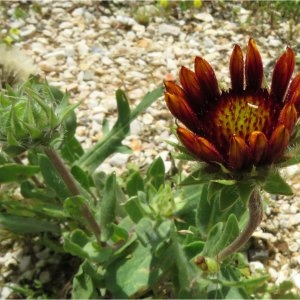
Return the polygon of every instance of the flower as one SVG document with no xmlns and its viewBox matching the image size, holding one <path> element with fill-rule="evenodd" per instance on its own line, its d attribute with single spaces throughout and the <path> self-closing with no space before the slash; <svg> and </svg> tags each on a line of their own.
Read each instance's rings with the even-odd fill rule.
<svg viewBox="0 0 300 300">
<path fill-rule="evenodd" d="M 171 112 L 184 126 L 178 125 L 177 134 L 180 141 L 198 160 L 213 164 L 220 164 L 233 171 L 249 169 L 253 166 L 270 165 L 280 160 L 289 143 L 292 134 L 300 113 L 300 73 L 290 82 L 295 65 L 295 54 L 289 46 L 275 64 L 272 76 L 272 80 L 270 89 L 263 87 L 263 66 L 261 57 L 254 40 L 250 38 L 248 45 L 245 60 L 240 45 L 234 45 L 229 65 L 231 81 L 231 88 L 227 90 L 220 90 L 215 74 L 210 64 L 202 57 L 195 57 L 195 72 L 182 66 L 179 75 L 181 86 L 172 81 L 165 81 L 166 90 L 165 95 L 166 104 Z"/>
</svg>

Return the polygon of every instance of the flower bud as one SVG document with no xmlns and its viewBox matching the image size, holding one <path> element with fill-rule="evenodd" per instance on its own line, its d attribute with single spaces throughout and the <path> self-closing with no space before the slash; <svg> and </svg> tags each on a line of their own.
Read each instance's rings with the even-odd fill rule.
<svg viewBox="0 0 300 300">
<path fill-rule="evenodd" d="M 8 154 L 17 155 L 30 148 L 40 144 L 47 145 L 54 139 L 66 133 L 66 122 L 73 112 L 75 105 L 69 105 L 67 101 L 68 99 L 67 95 L 62 93 L 53 87 L 49 86 L 47 82 L 39 82 L 36 78 L 32 78 L 23 84 L 15 88 L 8 87 L 0 92 L 0 140 L 4 149 Z"/>
</svg>

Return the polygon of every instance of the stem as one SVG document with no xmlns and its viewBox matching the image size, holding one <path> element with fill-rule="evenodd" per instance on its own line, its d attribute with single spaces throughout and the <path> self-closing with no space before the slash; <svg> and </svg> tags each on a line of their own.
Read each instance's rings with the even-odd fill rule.
<svg viewBox="0 0 300 300">
<path fill-rule="evenodd" d="M 70 172 L 66 165 L 57 153 L 52 147 L 43 147 L 44 151 L 60 175 L 67 186 L 72 196 L 77 196 L 81 195 L 81 193 L 73 176 Z M 82 206 L 82 212 L 85 218 L 94 234 L 96 238 L 98 243 L 103 247 L 105 246 L 105 243 L 101 242 L 99 236 L 100 238 L 101 231 L 99 226 L 93 216 L 88 206 L 84 203 Z"/>
<path fill-rule="evenodd" d="M 249 219 L 248 223 L 245 228 L 235 240 L 218 254 L 217 259 L 220 263 L 221 262 L 230 255 L 237 251 L 249 240 L 253 233 L 262 221 L 263 215 L 263 207 L 259 191 L 255 189 L 252 194 L 249 200 L 248 206 L 249 212 Z"/>
<path fill-rule="evenodd" d="M 80 195 L 80 191 L 77 185 L 75 180 L 60 157 L 52 147 L 44 147 L 44 151 L 45 153 L 51 161 L 58 172 L 67 186 L 70 192 L 73 196 L 77 196 Z"/>
</svg>

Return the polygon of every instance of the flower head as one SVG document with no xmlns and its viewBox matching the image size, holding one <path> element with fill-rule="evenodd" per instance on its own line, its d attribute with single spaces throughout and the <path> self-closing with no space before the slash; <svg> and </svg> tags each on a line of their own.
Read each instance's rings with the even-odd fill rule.
<svg viewBox="0 0 300 300">
<path fill-rule="evenodd" d="M 249 41 L 245 57 L 239 45 L 234 46 L 229 65 L 231 84 L 230 90 L 220 90 L 215 74 L 210 64 L 200 56 L 195 58 L 195 71 L 182 67 L 179 75 L 181 86 L 172 81 L 165 81 L 166 90 L 165 99 L 170 112 L 185 126 L 179 125 L 177 129 L 178 137 L 187 150 L 199 160 L 214 164 L 221 164 L 230 170 L 245 170 L 253 166 L 268 165 L 278 161 L 282 156 L 288 145 L 300 113 L 300 73 L 290 82 L 295 65 L 295 55 L 292 49 L 288 47 L 284 53 L 280 56 L 275 65 L 270 89 L 263 87 L 263 66 L 261 56 L 252 37 Z"/>
</svg>

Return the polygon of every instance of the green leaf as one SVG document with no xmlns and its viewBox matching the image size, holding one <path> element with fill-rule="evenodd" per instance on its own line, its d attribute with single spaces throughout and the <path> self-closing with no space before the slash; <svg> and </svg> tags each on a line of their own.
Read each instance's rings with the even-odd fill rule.
<svg viewBox="0 0 300 300">
<path fill-rule="evenodd" d="M 154 269 L 152 265 L 152 258 L 151 249 L 139 244 L 138 245 L 131 254 L 126 260 L 118 260 L 112 265 L 108 267 L 108 272 L 106 278 L 106 286 L 108 290 L 112 293 L 114 299 L 121 299 L 119 298 L 127 299 L 132 297 L 140 291 L 147 290 L 149 285 L 152 283 L 148 281 L 151 279 L 151 272 L 154 272 Z"/>
<path fill-rule="evenodd" d="M 84 217 L 83 213 L 82 208 L 85 203 L 85 199 L 81 196 L 76 196 L 72 197 L 66 198 L 63 204 L 63 208 L 65 213 L 73 220 L 77 220 L 78 222 L 82 224 L 86 224 L 87 223 Z"/>
<path fill-rule="evenodd" d="M 71 172 L 75 179 L 79 182 L 81 186 L 87 190 L 89 190 L 89 189 L 91 185 L 91 181 L 87 174 L 78 166 L 77 165 L 73 165 L 72 169 L 71 167 Z"/>
<path fill-rule="evenodd" d="M 165 176 L 165 168 L 164 163 L 161 157 L 160 156 L 153 162 L 152 162 L 147 171 L 147 178 L 146 180 L 147 184 L 152 184 L 155 189 L 158 190 L 164 184 Z"/>
<path fill-rule="evenodd" d="M 144 182 L 139 172 L 137 171 L 135 171 L 131 173 L 127 180 L 126 185 L 126 190 L 129 197 L 137 195 L 138 191 L 144 191 Z"/>
<path fill-rule="evenodd" d="M 234 205 L 239 199 L 240 198 L 237 189 L 236 185 L 224 185 L 220 192 L 220 207 L 221 211 L 224 211 L 228 209 Z"/>
<path fill-rule="evenodd" d="M 72 299 L 100 299 L 98 291 L 99 282 L 102 279 L 100 274 L 96 272 L 96 271 L 89 261 L 85 260 L 80 266 L 78 271 L 74 277 L 73 281 L 72 290 Z"/>
<path fill-rule="evenodd" d="M 46 200 L 50 201 L 54 199 L 56 194 L 55 191 L 50 188 L 37 188 L 36 185 L 35 185 L 28 181 L 23 181 L 25 182 L 22 182 L 20 187 L 22 196 L 26 198 L 37 199 L 42 200 Z"/>
<path fill-rule="evenodd" d="M 65 139 L 60 149 L 60 152 L 63 158 L 70 163 L 73 163 L 77 161 L 84 153 L 84 152 L 81 145 L 78 140 L 74 137 L 67 139 Z"/>
<path fill-rule="evenodd" d="M 188 259 L 192 259 L 193 258 L 202 252 L 204 248 L 205 244 L 205 242 L 201 241 L 194 241 L 184 246 L 184 248 L 183 248 Z"/>
<path fill-rule="evenodd" d="M 249 199 L 256 185 L 254 180 L 245 180 L 241 181 L 237 181 L 236 185 L 239 196 L 241 200 L 244 205 L 247 205 Z"/>
<path fill-rule="evenodd" d="M 39 172 L 39 166 L 27 165 L 23 165 L 12 163 L 7 163 L 9 164 L 1 165 L 0 168 L 0 183 L 3 183 L 20 181 L 24 180 L 34 175 Z"/>
<path fill-rule="evenodd" d="M 103 193 L 103 198 L 101 199 L 100 210 L 100 227 L 102 231 L 102 237 L 105 242 L 109 239 L 113 232 L 112 224 L 115 220 L 117 197 L 116 191 L 117 189 L 116 176 L 113 172 L 113 174 L 109 175 L 106 179 L 105 185 Z"/>
<path fill-rule="evenodd" d="M 62 200 L 70 196 L 69 190 L 54 167 L 51 162 L 45 155 L 39 154 L 39 159 L 40 169 L 44 179 L 45 183 L 55 191 L 57 196 Z"/>
<path fill-rule="evenodd" d="M 51 222 L 44 219 L 40 219 L 31 217 L 23 217 L 5 213 L 0 213 L 0 225 L 7 230 L 20 234 L 33 234 L 45 232 L 59 233 L 60 231 L 59 227 Z"/>
<path fill-rule="evenodd" d="M 267 178 L 263 184 L 262 187 L 265 191 L 271 194 L 288 195 L 293 195 L 293 192 L 291 188 L 281 176 L 278 171 L 272 171 L 274 172 L 270 172 Z"/>
<path fill-rule="evenodd" d="M 127 213 L 131 219 L 134 223 L 138 223 L 143 217 L 147 215 L 146 210 L 145 212 L 144 206 L 139 199 L 141 199 L 137 196 L 131 198 L 123 204 L 124 207 Z"/>
<path fill-rule="evenodd" d="M 215 201 L 208 202 L 208 185 L 206 184 L 207 185 L 203 185 L 200 198 L 197 206 L 196 213 L 196 224 L 199 229 L 200 233 L 204 236 L 206 236 L 210 228 L 214 222 L 212 221 L 216 218 L 214 216 L 217 208 L 219 204 Z"/>
<path fill-rule="evenodd" d="M 145 96 L 140 104 L 130 113 L 129 102 L 124 92 L 117 89 L 116 96 L 118 111 L 118 118 L 116 122 L 110 132 L 108 133 L 79 159 L 78 164 L 82 169 L 87 171 L 89 174 L 93 173 L 100 164 L 109 156 L 115 152 L 121 144 L 122 140 L 125 138 L 129 131 L 129 125 L 140 113 L 154 102 L 158 98 L 162 95 L 163 88 L 159 87 Z"/>
<path fill-rule="evenodd" d="M 219 166 L 215 166 L 209 165 L 205 163 L 200 163 L 200 167 L 183 180 L 180 184 L 182 186 L 186 185 L 203 184 L 209 183 L 210 181 L 214 181 L 215 183 L 226 184 L 234 184 L 234 180 L 228 179 L 228 176 L 220 171 L 220 167 Z"/>
<path fill-rule="evenodd" d="M 223 223 L 217 223 L 211 230 L 208 235 L 208 237 L 204 247 L 202 255 L 210 257 L 216 257 L 216 255 L 228 245 L 238 236 L 239 232 L 238 220 L 234 214 L 231 214 L 227 220 L 227 221 L 223 227 Z"/>
<path fill-rule="evenodd" d="M 143 219 L 138 225 L 138 233 L 143 240 L 143 243 L 136 243 L 130 254 L 120 256 L 109 265 L 107 269 L 106 283 L 105 285 L 112 294 L 112 298 L 116 299 L 125 298 L 138 298 L 155 285 L 158 284 L 160 278 L 173 267 L 173 263 L 174 261 L 168 240 L 171 221 L 167 221 L 156 227 L 156 223 L 148 219 Z"/>
<path fill-rule="evenodd" d="M 69 233 L 68 232 L 64 234 L 64 248 L 66 252 L 70 253 L 75 256 L 85 259 L 87 259 L 94 262 L 101 263 L 105 262 L 109 260 L 112 254 L 112 248 L 101 248 L 96 242 L 93 237 L 89 237 L 85 232 L 79 229 L 75 229 L 73 232 Z"/>
</svg>

